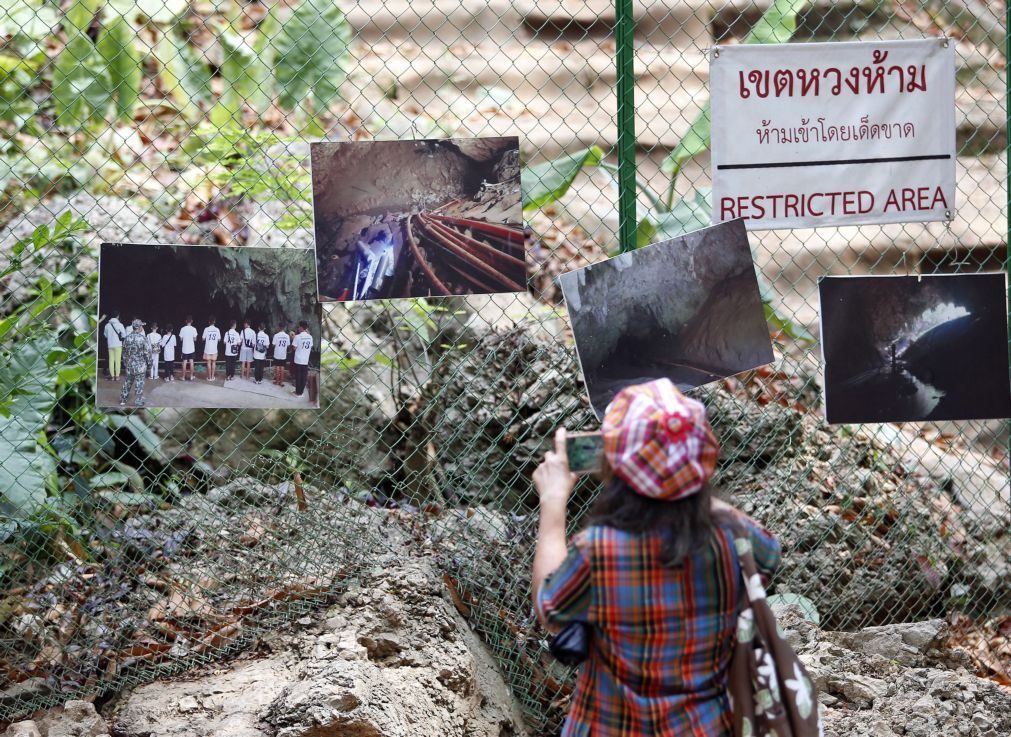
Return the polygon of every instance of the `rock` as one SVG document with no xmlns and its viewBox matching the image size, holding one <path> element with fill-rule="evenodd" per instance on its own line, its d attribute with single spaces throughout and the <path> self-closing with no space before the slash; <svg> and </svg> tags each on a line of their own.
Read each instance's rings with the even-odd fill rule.
<svg viewBox="0 0 1011 737">
<path fill-rule="evenodd" d="M 15 723 L 10 725 L 3 734 L 3 737 L 41 737 L 38 727 L 34 721 L 29 720 Z"/>
<path fill-rule="evenodd" d="M 477 505 L 493 500 L 500 509 L 516 510 L 535 505 L 528 477 L 542 458 L 546 440 L 556 427 L 563 424 L 572 429 L 583 428 L 593 422 L 574 353 L 542 333 L 532 333 L 523 325 L 500 331 L 490 330 L 476 337 L 466 353 L 442 364 L 424 389 L 417 423 L 433 428 L 432 442 L 436 452 L 435 464 L 441 469 L 445 487 L 456 503 Z"/>
<path fill-rule="evenodd" d="M 205 497 L 208 502 L 225 506 L 232 506 L 244 504 L 263 505 L 276 502 L 283 496 L 284 490 L 280 487 L 264 483 L 252 477 L 240 477 L 220 486 L 208 490 Z M 192 495 L 186 499 L 193 500 L 193 504 L 199 504 L 199 496 Z"/>
<path fill-rule="evenodd" d="M 493 160 L 501 156 L 503 151 L 513 144 L 509 139 L 493 138 L 460 138 L 453 140 L 454 145 L 463 154 L 469 158 L 481 163 Z"/>
<path fill-rule="evenodd" d="M 914 665 L 921 661 L 929 646 L 939 638 L 947 628 L 943 620 L 931 620 L 921 622 L 870 627 L 851 634 L 839 635 L 851 648 L 867 654 L 875 654 L 890 660 L 894 660 L 905 665 Z"/>
<path fill-rule="evenodd" d="M 870 677 L 851 674 L 843 674 L 833 678 L 829 678 L 827 682 L 830 689 L 840 692 L 850 701 L 859 703 L 863 702 L 867 705 L 871 705 L 875 700 L 886 695 L 889 687 L 885 681 Z"/>
<path fill-rule="evenodd" d="M 28 712 L 35 703 L 39 703 L 50 691 L 50 687 L 43 677 L 33 677 L 9 686 L 0 691 L 0 709 L 9 714 L 20 714 Z"/>
<path fill-rule="evenodd" d="M 109 732 L 109 728 L 105 721 L 96 711 L 93 703 L 79 700 L 73 700 L 65 703 L 63 707 L 50 710 L 39 722 L 40 730 L 48 737 L 98 737 Z"/>
<path fill-rule="evenodd" d="M 258 729 L 259 715 L 283 689 L 290 676 L 289 666 L 282 658 L 270 657 L 237 664 L 212 675 L 189 681 L 155 682 L 141 686 L 126 694 L 117 709 L 114 720 L 117 735 L 149 735 L 153 737 L 205 737 L 212 734 L 241 734 L 245 737 L 266 737 L 267 733 Z"/>
<path fill-rule="evenodd" d="M 316 617 L 317 627 L 294 630 L 286 641 L 270 647 L 275 652 L 186 680 L 160 681 L 136 688 L 122 696 L 114 718 L 118 737 L 320 737 L 325 734 L 365 737 L 401 737 L 405 735 L 442 735 L 446 737 L 494 737 L 525 734 L 515 703 L 489 655 L 447 598 L 443 581 L 430 560 L 407 547 L 407 538 L 389 537 L 390 554 L 363 576 L 359 589 Z"/>
</svg>

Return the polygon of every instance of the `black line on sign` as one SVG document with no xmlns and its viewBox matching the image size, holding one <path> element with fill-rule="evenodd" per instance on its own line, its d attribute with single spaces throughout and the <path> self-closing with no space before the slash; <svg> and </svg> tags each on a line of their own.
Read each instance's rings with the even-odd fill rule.
<svg viewBox="0 0 1011 737">
<path fill-rule="evenodd" d="M 767 169 L 774 168 L 806 167 L 817 166 L 831 166 L 857 164 L 904 162 L 935 160 L 946 160 L 951 158 L 951 154 L 931 155 L 851 159 L 812 161 L 786 162 L 772 162 L 748 164 L 726 164 L 717 166 L 717 170 Z"/>
</svg>

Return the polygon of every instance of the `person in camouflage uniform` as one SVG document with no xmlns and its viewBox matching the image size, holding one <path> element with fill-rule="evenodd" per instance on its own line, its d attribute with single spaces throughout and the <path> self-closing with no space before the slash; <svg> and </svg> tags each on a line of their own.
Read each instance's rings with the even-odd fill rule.
<svg viewBox="0 0 1011 737">
<path fill-rule="evenodd" d="M 121 392 L 120 406 L 126 406 L 131 388 L 135 388 L 135 404 L 139 407 L 144 406 L 144 392 L 145 378 L 151 367 L 152 361 L 151 347 L 143 330 L 145 323 L 138 319 L 134 319 L 131 324 L 132 331 L 123 339 L 123 354 L 122 361 L 125 377 Z"/>
</svg>

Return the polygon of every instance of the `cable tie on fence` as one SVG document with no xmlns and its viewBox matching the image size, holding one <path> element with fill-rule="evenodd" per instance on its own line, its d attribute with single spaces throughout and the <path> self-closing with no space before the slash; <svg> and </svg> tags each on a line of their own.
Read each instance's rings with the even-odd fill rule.
<svg viewBox="0 0 1011 737">
<path fill-rule="evenodd" d="M 706 55 L 712 60 L 718 59 L 720 54 L 718 46 L 711 46 L 706 49 Z"/>
<path fill-rule="evenodd" d="M 944 48 L 948 48 L 949 46 L 950 41 L 949 37 L 945 34 L 940 37 L 942 47 Z"/>
</svg>

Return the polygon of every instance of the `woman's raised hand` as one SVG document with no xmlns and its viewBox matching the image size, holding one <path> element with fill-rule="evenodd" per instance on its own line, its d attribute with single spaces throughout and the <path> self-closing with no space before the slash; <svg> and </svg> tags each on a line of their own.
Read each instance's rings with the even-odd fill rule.
<svg viewBox="0 0 1011 737">
<path fill-rule="evenodd" d="M 569 469 L 566 445 L 566 428 L 560 428 L 556 431 L 554 440 L 555 446 L 554 450 L 546 452 L 544 460 L 533 473 L 533 481 L 538 494 L 541 505 L 552 504 L 565 506 L 576 481 L 576 477 Z"/>
</svg>

